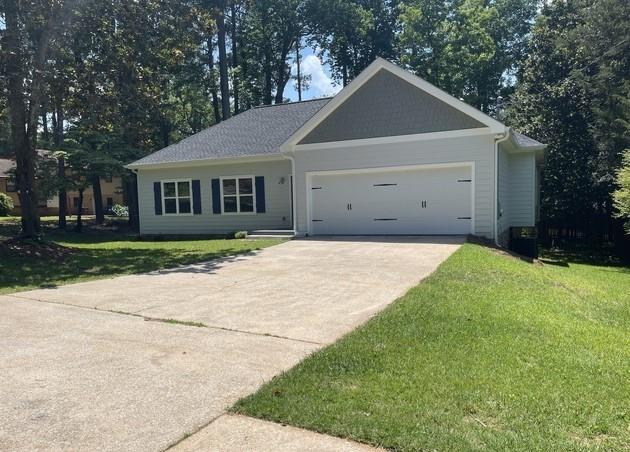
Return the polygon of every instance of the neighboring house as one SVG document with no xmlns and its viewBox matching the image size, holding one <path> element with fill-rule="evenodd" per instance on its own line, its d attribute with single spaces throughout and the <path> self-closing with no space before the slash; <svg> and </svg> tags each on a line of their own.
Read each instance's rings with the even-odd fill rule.
<svg viewBox="0 0 630 452">
<path fill-rule="evenodd" d="M 15 207 L 13 214 L 19 215 L 20 211 L 20 203 L 14 178 L 12 174 L 15 167 L 15 162 L 10 159 L 0 159 L 0 192 L 7 193 L 13 200 Z M 122 204 L 123 200 L 122 193 L 122 181 L 120 177 L 116 176 L 107 176 L 101 178 L 101 189 L 103 201 L 103 208 L 107 209 L 115 204 Z M 47 201 L 42 201 L 39 206 L 41 215 L 57 215 L 59 211 L 59 196 L 55 196 Z M 94 199 L 92 187 L 90 186 L 84 191 L 83 210 L 83 214 L 94 214 Z M 67 193 L 66 203 L 68 216 L 77 214 L 79 193 L 71 191 Z M 42 155 L 49 151 L 41 150 L 37 150 Z"/>
<path fill-rule="evenodd" d="M 474 234 L 505 243 L 510 226 L 535 226 L 537 219 L 538 169 L 544 155 L 544 145 L 519 133 L 412 74 L 382 59 L 378 59 L 333 98 L 253 108 L 127 166 L 137 173 L 141 234 L 225 233 L 238 230 L 291 229 L 298 235 L 354 234 L 359 235 L 402 234 Z"/>
</svg>

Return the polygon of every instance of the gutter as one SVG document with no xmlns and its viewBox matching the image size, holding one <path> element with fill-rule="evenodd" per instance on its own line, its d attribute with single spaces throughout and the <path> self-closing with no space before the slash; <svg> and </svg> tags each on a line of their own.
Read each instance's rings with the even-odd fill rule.
<svg viewBox="0 0 630 452">
<path fill-rule="evenodd" d="M 285 158 L 291 160 L 291 178 L 292 176 L 291 184 L 292 206 L 291 212 L 292 216 L 292 225 L 294 237 L 298 235 L 297 228 L 297 205 L 296 180 L 295 173 L 296 175 L 295 166 L 295 160 L 294 156 L 284 151 L 281 155 Z"/>
<path fill-rule="evenodd" d="M 494 216 L 494 229 L 493 233 L 495 245 L 499 246 L 498 227 L 498 209 L 499 205 L 498 186 L 498 164 L 499 148 L 499 144 L 509 139 L 510 137 L 510 128 L 506 128 L 504 133 L 496 135 L 495 134 L 494 156 Z"/>
</svg>

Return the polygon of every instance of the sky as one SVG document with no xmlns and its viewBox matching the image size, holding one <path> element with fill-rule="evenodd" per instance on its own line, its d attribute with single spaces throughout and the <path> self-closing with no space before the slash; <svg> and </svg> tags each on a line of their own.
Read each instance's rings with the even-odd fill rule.
<svg viewBox="0 0 630 452">
<path fill-rule="evenodd" d="M 302 51 L 301 70 L 302 74 L 310 74 L 312 78 L 308 89 L 302 91 L 302 99 L 307 100 L 315 98 L 326 97 L 334 95 L 342 88 L 340 84 L 335 85 L 331 78 L 329 65 L 325 64 L 316 56 L 311 48 L 306 48 Z M 298 101 L 298 96 L 293 79 L 285 87 L 284 95 L 292 101 Z M 296 63 L 292 64 L 292 75 L 296 75 Z"/>
</svg>

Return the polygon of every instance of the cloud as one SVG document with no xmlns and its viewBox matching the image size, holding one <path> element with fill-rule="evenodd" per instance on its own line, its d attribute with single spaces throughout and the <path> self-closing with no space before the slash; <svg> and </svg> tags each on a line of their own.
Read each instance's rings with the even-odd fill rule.
<svg viewBox="0 0 630 452">
<path fill-rule="evenodd" d="M 303 74 L 312 76 L 311 77 L 310 85 L 307 91 L 313 97 L 331 96 L 337 93 L 341 88 L 342 86 L 334 85 L 332 80 L 326 72 L 320 59 L 316 55 L 310 54 L 305 57 L 301 62 L 301 70 Z M 294 63 L 292 70 L 292 74 L 295 75 L 297 68 Z"/>
</svg>

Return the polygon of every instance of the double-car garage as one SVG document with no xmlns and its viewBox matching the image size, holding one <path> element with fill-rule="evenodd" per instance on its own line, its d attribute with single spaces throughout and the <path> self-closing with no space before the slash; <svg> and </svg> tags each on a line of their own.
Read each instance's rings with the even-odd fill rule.
<svg viewBox="0 0 630 452">
<path fill-rule="evenodd" d="M 472 233 L 473 219 L 473 165 L 469 163 L 452 165 L 430 165 L 317 172 L 308 173 L 309 196 L 308 209 L 311 235 L 353 234 L 358 235 L 456 235 Z"/>
</svg>

